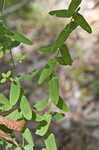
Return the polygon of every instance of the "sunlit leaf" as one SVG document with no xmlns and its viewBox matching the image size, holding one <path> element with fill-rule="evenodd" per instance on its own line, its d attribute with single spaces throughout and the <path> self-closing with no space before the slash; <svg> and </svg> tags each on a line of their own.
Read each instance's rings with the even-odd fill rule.
<svg viewBox="0 0 99 150">
<path fill-rule="evenodd" d="M 25 138 L 29 145 L 31 145 L 33 148 L 34 144 L 31 132 L 30 131 L 27 127 L 23 133 L 23 137 Z"/>
<path fill-rule="evenodd" d="M 52 118 L 56 121 L 58 121 L 64 118 L 65 115 L 63 113 L 55 112 L 50 113 L 52 114 Z"/>
<path fill-rule="evenodd" d="M 47 63 L 41 73 L 40 77 L 38 81 L 38 84 L 42 84 L 53 72 L 56 65 L 56 58 L 50 60 L 49 59 L 48 64 Z"/>
<path fill-rule="evenodd" d="M 6 118 L 9 118 L 13 120 L 17 120 L 22 118 L 22 113 L 17 110 L 14 111 L 6 116 Z"/>
<path fill-rule="evenodd" d="M 21 83 L 17 80 L 18 81 L 11 82 L 10 95 L 10 105 L 13 105 L 11 106 L 15 105 L 19 98 L 21 89 L 20 84 Z"/>
<path fill-rule="evenodd" d="M 44 140 L 47 150 L 57 150 L 57 148 L 54 135 L 55 134 L 51 133 L 47 135 L 44 137 Z"/>
<path fill-rule="evenodd" d="M 28 101 L 26 97 L 24 96 L 22 96 L 20 104 L 20 107 L 24 117 L 28 120 L 31 120 L 32 118 L 32 110 Z"/>
<path fill-rule="evenodd" d="M 46 98 L 33 106 L 35 109 L 39 111 L 43 110 L 46 106 L 48 102 L 49 98 L 48 96 L 47 98 Z"/>
<path fill-rule="evenodd" d="M 58 103 L 59 97 L 59 87 L 58 78 L 56 77 L 52 77 L 52 78 L 49 82 L 49 93 L 52 103 L 56 105 Z"/>
<path fill-rule="evenodd" d="M 51 122 L 51 117 L 52 119 L 51 114 L 47 113 L 45 113 L 44 116 L 44 120 L 40 122 L 40 124 L 37 129 L 36 132 L 37 135 L 44 136 L 48 130 L 49 127 Z"/>
</svg>

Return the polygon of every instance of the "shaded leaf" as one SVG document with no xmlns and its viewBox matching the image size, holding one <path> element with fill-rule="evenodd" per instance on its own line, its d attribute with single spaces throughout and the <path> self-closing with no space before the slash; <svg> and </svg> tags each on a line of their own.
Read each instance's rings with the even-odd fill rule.
<svg viewBox="0 0 99 150">
<path fill-rule="evenodd" d="M 68 112 L 69 110 L 69 108 L 61 97 L 59 97 L 59 100 L 57 105 L 56 106 L 60 109 L 65 112 Z"/>
<path fill-rule="evenodd" d="M 71 0 L 71 2 L 68 9 L 70 16 L 72 16 L 81 3 L 83 1 L 81 0 Z"/>
<path fill-rule="evenodd" d="M 53 16 L 54 15 L 56 15 L 56 17 L 63 17 L 63 18 L 67 17 L 67 18 L 72 16 L 70 15 L 68 10 L 66 9 L 62 9 L 64 10 L 54 10 L 49 12 L 49 14 Z"/>
<path fill-rule="evenodd" d="M 81 28 L 82 28 L 89 33 L 92 33 L 92 30 L 90 26 L 83 16 L 80 14 L 76 12 L 73 16 L 74 19 L 77 24 L 81 26 Z"/>
<path fill-rule="evenodd" d="M 60 47 L 60 51 L 63 59 L 66 65 L 72 65 L 72 59 L 70 54 L 69 51 L 68 47 L 64 44 Z"/>
<path fill-rule="evenodd" d="M 49 45 L 42 47 L 38 49 L 40 52 L 48 52 L 53 53 L 57 51 L 57 47 L 53 44 Z"/>
<path fill-rule="evenodd" d="M 33 44 L 32 41 L 31 41 L 25 37 L 25 36 L 18 32 L 14 31 L 13 30 L 13 35 L 10 37 L 13 38 L 15 40 L 28 45 L 32 45 Z"/>
</svg>

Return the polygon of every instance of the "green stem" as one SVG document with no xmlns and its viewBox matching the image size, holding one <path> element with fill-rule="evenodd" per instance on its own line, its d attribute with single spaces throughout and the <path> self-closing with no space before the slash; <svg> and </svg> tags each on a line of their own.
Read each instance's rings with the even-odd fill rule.
<svg viewBox="0 0 99 150">
<path fill-rule="evenodd" d="M 13 56 L 11 49 L 10 52 L 11 60 L 13 67 L 13 69 L 16 76 L 16 67 Z"/>
<path fill-rule="evenodd" d="M 3 16 L 3 12 L 5 5 L 5 0 L 2 0 L 2 5 L 1 12 L 1 16 Z"/>
</svg>

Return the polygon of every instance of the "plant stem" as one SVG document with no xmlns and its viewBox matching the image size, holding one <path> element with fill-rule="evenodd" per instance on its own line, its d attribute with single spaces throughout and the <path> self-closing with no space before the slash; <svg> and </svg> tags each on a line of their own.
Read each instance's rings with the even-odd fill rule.
<svg viewBox="0 0 99 150">
<path fill-rule="evenodd" d="M 11 49 L 10 52 L 11 60 L 13 67 L 13 69 L 16 76 L 16 67 L 13 56 Z"/>
<path fill-rule="evenodd" d="M 5 5 L 5 0 L 2 0 L 2 5 L 1 12 L 1 16 L 3 16 L 3 13 Z"/>
</svg>

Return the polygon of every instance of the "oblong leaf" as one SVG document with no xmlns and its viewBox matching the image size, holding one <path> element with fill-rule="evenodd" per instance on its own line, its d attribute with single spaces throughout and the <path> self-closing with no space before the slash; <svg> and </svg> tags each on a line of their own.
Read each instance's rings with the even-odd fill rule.
<svg viewBox="0 0 99 150">
<path fill-rule="evenodd" d="M 48 134 L 48 135 L 44 137 L 44 140 L 47 150 L 57 150 L 57 148 L 54 135 L 55 134 L 52 133 Z"/>
<path fill-rule="evenodd" d="M 13 120 L 17 120 L 22 118 L 22 113 L 21 113 L 17 110 L 14 111 L 6 116 L 6 118 L 9 118 Z"/>
<path fill-rule="evenodd" d="M 9 104 L 9 102 L 7 98 L 1 93 L 0 94 L 0 104 Z"/>
<path fill-rule="evenodd" d="M 22 43 L 29 45 L 32 45 L 33 44 L 32 41 L 31 41 L 25 37 L 25 36 L 18 32 L 14 31 L 13 30 L 13 35 L 11 36 L 10 37 L 17 41 L 20 41 L 18 42 Z"/>
<path fill-rule="evenodd" d="M 81 29 L 82 28 L 89 33 L 92 33 L 92 30 L 90 26 L 83 16 L 80 14 L 76 12 L 73 16 L 74 19 L 77 24 L 80 25 Z"/>
<path fill-rule="evenodd" d="M 52 77 L 52 78 L 49 82 L 49 93 L 52 103 L 56 105 L 58 103 L 59 97 L 59 87 L 58 78 L 56 77 Z"/>
<path fill-rule="evenodd" d="M 32 111 L 29 103 L 26 97 L 24 96 L 22 96 L 20 104 L 20 107 L 23 115 L 27 120 L 31 120 L 32 118 Z"/>
<path fill-rule="evenodd" d="M 65 116 L 63 113 L 55 112 L 50 113 L 52 114 L 52 118 L 56 121 L 58 121 L 64 118 Z"/>
<path fill-rule="evenodd" d="M 53 72 L 56 65 L 56 58 L 54 59 L 52 59 L 48 61 L 48 64 L 46 64 L 42 72 L 41 73 L 40 77 L 38 81 L 38 84 L 42 84 Z"/>
<path fill-rule="evenodd" d="M 48 102 L 49 98 L 48 96 L 47 98 L 46 98 L 33 106 L 35 109 L 39 111 L 43 110 L 46 106 Z"/>
<path fill-rule="evenodd" d="M 59 97 L 59 100 L 57 105 L 56 106 L 60 109 L 65 112 L 69 112 L 69 108 L 66 104 L 62 98 L 63 97 Z"/>
<path fill-rule="evenodd" d="M 30 131 L 28 128 L 26 128 L 22 135 L 23 135 L 23 136 L 26 140 L 28 142 L 29 146 L 30 144 L 33 148 L 34 144 L 31 132 Z"/>
<path fill-rule="evenodd" d="M 44 117 L 44 120 L 40 122 L 40 124 L 37 129 L 36 132 L 37 135 L 44 136 L 47 132 L 51 122 L 51 117 L 52 119 L 51 114 L 47 113 L 45 113 L 43 117 Z"/>
<path fill-rule="evenodd" d="M 71 0 L 71 2 L 68 9 L 70 16 L 72 16 L 81 3 L 83 1 L 81 0 Z"/>
<path fill-rule="evenodd" d="M 77 23 L 76 23 L 73 21 L 70 22 L 70 23 L 66 25 L 66 26 L 60 33 L 57 39 L 56 40 L 55 44 L 57 48 L 61 47 L 61 45 L 63 45 L 65 41 L 66 41 L 70 34 L 75 28 L 76 30 L 77 25 L 78 27 Z"/>
<path fill-rule="evenodd" d="M 72 59 L 70 54 L 69 51 L 68 47 L 64 44 L 60 47 L 60 51 L 64 61 L 66 65 L 72 65 Z"/>
<path fill-rule="evenodd" d="M 20 83 L 17 79 L 16 81 L 11 82 L 10 95 L 10 104 L 11 106 L 15 105 L 19 98 L 21 90 Z"/>
<path fill-rule="evenodd" d="M 61 10 L 54 10 L 49 12 L 49 14 L 53 16 L 54 14 L 56 17 L 60 17 L 65 18 L 65 17 L 69 18 L 70 16 L 70 14 L 68 10 L 67 9 L 63 9 Z"/>
<path fill-rule="evenodd" d="M 30 72 L 27 74 L 19 76 L 17 76 L 17 79 L 20 79 L 18 80 L 22 79 L 26 80 L 32 78 L 36 76 L 38 72 L 38 69 L 35 69 L 31 72 Z"/>
<path fill-rule="evenodd" d="M 49 45 L 42 47 L 38 49 L 40 52 L 48 52 L 53 53 L 57 51 L 57 47 L 53 44 Z"/>
</svg>

